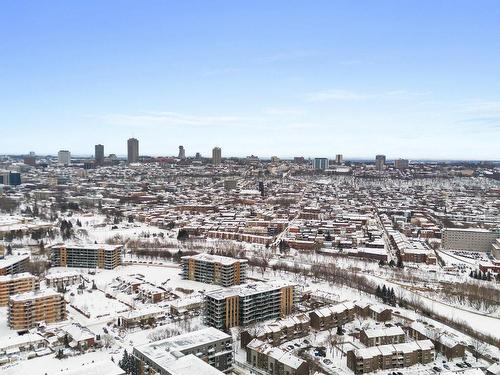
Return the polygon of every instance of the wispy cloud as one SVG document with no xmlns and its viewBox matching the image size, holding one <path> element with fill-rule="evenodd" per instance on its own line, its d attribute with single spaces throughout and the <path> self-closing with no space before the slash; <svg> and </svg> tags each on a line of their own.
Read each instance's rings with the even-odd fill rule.
<svg viewBox="0 0 500 375">
<path fill-rule="evenodd" d="M 218 126 L 243 124 L 247 119 L 237 116 L 203 116 L 183 114 L 174 112 L 145 112 L 147 113 L 135 114 L 107 114 L 100 117 L 104 122 L 113 125 L 120 125 L 136 127 L 155 126 L 173 127 L 178 126 L 191 126 L 195 127 L 214 126 Z"/>
<path fill-rule="evenodd" d="M 319 102 L 343 100 L 358 100 L 367 98 L 369 96 L 354 91 L 339 89 L 327 89 L 329 90 L 324 90 L 310 93 L 306 95 L 306 100 L 310 102 Z"/>
<path fill-rule="evenodd" d="M 500 101 L 485 101 L 478 100 L 467 103 L 465 106 L 465 111 L 467 112 L 478 113 L 500 113 Z"/>
<path fill-rule="evenodd" d="M 329 89 L 323 90 L 306 94 L 306 100 L 310 102 L 342 101 L 350 101 L 372 99 L 397 98 L 409 98 L 429 95 L 431 93 L 427 91 L 413 91 L 400 89 L 378 92 L 368 93 L 342 89 Z"/>
<path fill-rule="evenodd" d="M 276 107 L 274 108 L 268 108 L 264 109 L 264 114 L 268 115 L 277 116 L 296 116 L 303 115 L 305 114 L 305 110 L 301 108 L 286 107 L 282 108 Z"/>
</svg>

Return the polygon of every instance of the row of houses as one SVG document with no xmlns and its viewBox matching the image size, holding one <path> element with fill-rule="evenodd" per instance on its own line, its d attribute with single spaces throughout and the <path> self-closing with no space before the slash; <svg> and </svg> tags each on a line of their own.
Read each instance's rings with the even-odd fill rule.
<svg viewBox="0 0 500 375">
<path fill-rule="evenodd" d="M 347 366 L 356 374 L 362 374 L 372 372 L 381 369 L 388 369 L 409 367 L 418 363 L 426 364 L 432 362 L 435 357 L 434 344 L 429 340 L 421 340 L 412 342 L 374 346 L 360 349 L 352 350 L 347 353 Z"/>
<path fill-rule="evenodd" d="M 253 339 L 246 347 L 247 362 L 251 364 L 255 368 L 264 370 L 267 373 L 273 375 L 309 375 L 309 366 L 307 362 L 289 352 L 287 352 L 277 347 L 275 347 L 258 339 Z"/>
</svg>

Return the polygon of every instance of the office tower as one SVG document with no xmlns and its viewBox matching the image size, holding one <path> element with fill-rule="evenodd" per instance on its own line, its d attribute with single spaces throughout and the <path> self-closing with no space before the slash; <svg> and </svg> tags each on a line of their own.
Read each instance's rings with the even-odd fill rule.
<svg viewBox="0 0 500 375">
<path fill-rule="evenodd" d="M 262 197 L 266 196 L 265 195 L 265 188 L 264 181 L 259 181 L 258 184 L 258 189 L 260 192 Z"/>
<path fill-rule="evenodd" d="M 71 161 L 71 156 L 70 151 L 64 150 L 60 150 L 58 153 L 58 164 L 63 165 L 70 165 Z"/>
<path fill-rule="evenodd" d="M 221 164 L 221 148 L 219 147 L 214 147 L 212 151 L 212 163 L 217 166 Z"/>
<path fill-rule="evenodd" d="M 53 267 L 67 267 L 88 268 L 113 269 L 122 264 L 121 254 L 122 250 L 122 245 L 95 244 L 78 245 L 55 245 L 51 247 L 51 263 Z"/>
<path fill-rule="evenodd" d="M 0 171 L 0 184 L 14 186 L 16 186 L 21 184 L 21 175 L 19 172 L 5 171 Z"/>
<path fill-rule="evenodd" d="M 394 161 L 394 165 L 396 169 L 405 169 L 409 168 L 409 163 L 408 159 L 398 159 Z"/>
<path fill-rule="evenodd" d="M 61 321 L 66 319 L 66 303 L 62 294 L 58 293 L 51 289 L 43 289 L 45 290 L 27 292 L 10 296 L 8 308 L 8 324 L 11 329 L 18 330 L 24 330 L 34 328 L 39 322 L 52 323 Z"/>
<path fill-rule="evenodd" d="M 379 171 L 381 171 L 384 169 L 386 161 L 386 156 L 384 155 L 376 155 L 375 162 L 376 169 Z"/>
<path fill-rule="evenodd" d="M 341 165 L 343 162 L 343 155 L 341 154 L 337 154 L 335 158 L 335 162 L 337 165 Z"/>
<path fill-rule="evenodd" d="M 195 156 L 195 160 L 199 161 L 200 159 L 201 161 L 202 157 L 200 153 L 198 151 Z"/>
<path fill-rule="evenodd" d="M 95 161 L 97 165 L 102 165 L 104 160 L 104 146 L 101 144 L 97 144 L 99 145 L 95 145 Z"/>
<path fill-rule="evenodd" d="M 181 145 L 180 144 L 179 149 L 178 158 L 182 160 L 186 158 L 185 154 L 185 150 L 183 146 Z"/>
<path fill-rule="evenodd" d="M 223 330 L 236 326 L 243 325 L 248 325 L 257 322 L 272 319 L 282 318 L 291 313 L 298 297 L 294 284 L 286 282 L 268 282 L 260 283 L 246 284 L 212 291 L 205 294 L 205 324 Z"/>
<path fill-rule="evenodd" d="M 182 278 L 186 280 L 192 280 L 212 284 L 220 285 L 226 287 L 240 284 L 246 282 L 246 270 L 248 261 L 244 259 L 240 259 L 203 253 L 191 256 L 185 256 L 181 258 L 182 262 Z"/>
<path fill-rule="evenodd" d="M 139 159 L 139 142 L 138 140 L 134 138 L 130 138 L 127 142 L 127 152 L 128 150 L 127 156 L 128 154 L 127 159 L 128 163 L 137 163 Z"/>
<path fill-rule="evenodd" d="M 313 166 L 315 170 L 325 170 L 328 168 L 329 164 L 329 162 L 327 158 L 315 158 L 313 161 Z"/>
</svg>

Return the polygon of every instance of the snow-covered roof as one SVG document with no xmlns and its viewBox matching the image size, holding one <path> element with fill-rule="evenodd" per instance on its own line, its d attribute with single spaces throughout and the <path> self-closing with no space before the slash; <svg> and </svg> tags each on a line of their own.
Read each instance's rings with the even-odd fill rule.
<svg viewBox="0 0 500 375">
<path fill-rule="evenodd" d="M 383 337 L 392 336 L 403 335 L 405 334 L 402 328 L 400 327 L 390 327 L 386 328 L 382 328 L 368 329 L 364 331 L 366 335 L 368 338 Z"/>
<path fill-rule="evenodd" d="M 22 279 L 35 278 L 35 276 L 27 272 L 23 272 L 25 273 L 21 273 L 9 275 L 1 275 L 0 278 L 0 283 L 5 282 L 17 280 Z"/>
<path fill-rule="evenodd" d="M 52 289 L 46 289 L 42 290 L 38 290 L 19 294 L 11 296 L 10 297 L 11 300 L 16 301 L 23 301 L 54 296 L 62 296 L 61 294 Z"/>
<path fill-rule="evenodd" d="M 207 344 L 212 342 L 232 338 L 229 335 L 212 327 L 203 329 L 172 337 L 162 340 L 139 346 L 133 348 L 143 355 L 161 366 L 174 358 L 174 352 L 178 353 L 189 349 Z"/>
<path fill-rule="evenodd" d="M 0 268 L 4 268 L 8 267 L 25 259 L 28 259 L 29 257 L 28 253 L 23 255 L 15 255 L 7 257 L 3 259 L 0 259 Z"/>
<path fill-rule="evenodd" d="M 258 339 L 253 339 L 247 346 L 247 348 L 256 351 L 276 360 L 277 361 L 291 368 L 296 369 L 300 367 L 304 362 L 303 360 L 297 357 L 290 352 L 286 352 L 278 347 L 274 347 Z"/>
<path fill-rule="evenodd" d="M 89 250 L 96 250 L 113 251 L 117 249 L 122 247 L 122 245 L 97 244 L 87 244 L 83 245 L 77 244 L 59 244 L 51 246 L 51 248 L 59 248 Z"/>
<path fill-rule="evenodd" d="M 190 256 L 183 256 L 182 259 L 191 259 L 212 263 L 219 263 L 225 265 L 232 265 L 236 263 L 245 263 L 249 262 L 245 259 L 238 259 L 230 257 L 216 255 L 212 255 L 207 253 L 201 253 L 196 255 Z"/>
</svg>

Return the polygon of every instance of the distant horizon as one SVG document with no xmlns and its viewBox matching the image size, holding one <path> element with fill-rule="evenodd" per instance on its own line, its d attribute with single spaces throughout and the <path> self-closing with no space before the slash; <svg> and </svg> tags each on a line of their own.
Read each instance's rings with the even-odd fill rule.
<svg viewBox="0 0 500 375">
<path fill-rule="evenodd" d="M 488 162 L 499 163 L 500 159 L 474 159 L 452 158 L 448 159 L 444 158 L 434 158 L 426 157 L 422 158 L 402 157 L 393 157 L 386 155 L 386 162 L 393 161 L 400 159 L 406 159 L 415 162 Z M 253 154 L 253 156 L 256 156 L 260 159 L 267 160 L 273 157 L 277 157 L 282 160 L 292 160 L 297 157 L 302 157 L 306 160 L 318 158 L 326 158 L 330 160 L 334 160 L 336 156 L 313 156 L 297 155 L 293 156 L 273 155 L 259 155 Z M 356 156 L 347 156 L 342 154 L 344 163 L 346 161 L 353 161 L 357 162 L 362 161 L 375 161 L 375 154 L 373 157 L 369 156 L 364 157 Z M 159 154 L 139 154 L 139 157 L 148 157 L 157 158 L 161 157 L 170 158 L 179 158 L 175 155 Z M 86 154 L 74 153 L 69 150 L 64 151 L 70 151 L 72 160 L 74 158 L 94 158 L 94 154 Z M 222 154 L 222 159 L 239 158 L 243 159 L 249 156 L 252 156 L 252 154 L 244 155 L 226 155 Z M 0 154 L 0 156 L 24 157 L 29 156 L 29 152 L 27 153 L 16 153 Z M 35 153 L 35 157 L 50 157 L 57 158 L 57 153 Z M 104 153 L 106 158 L 111 154 L 115 155 L 120 159 L 127 160 L 127 154 Z M 186 159 L 191 159 L 195 158 L 195 154 L 186 154 Z M 205 159 L 211 159 L 211 155 L 205 155 L 201 154 L 201 157 Z"/>
</svg>

